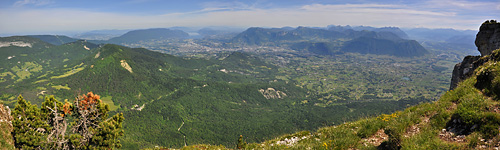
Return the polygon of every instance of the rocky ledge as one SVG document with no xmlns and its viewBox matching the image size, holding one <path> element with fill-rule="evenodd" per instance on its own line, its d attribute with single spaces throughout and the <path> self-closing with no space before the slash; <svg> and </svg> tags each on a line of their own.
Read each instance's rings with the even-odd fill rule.
<svg viewBox="0 0 500 150">
<path fill-rule="evenodd" d="M 482 59 L 480 58 L 492 54 L 493 51 L 500 48 L 500 23 L 495 20 L 489 20 L 484 22 L 481 26 L 479 31 L 476 37 L 475 43 L 478 48 L 478 50 L 481 54 L 481 56 L 466 56 L 462 62 L 455 65 L 452 75 L 450 86 L 450 91 L 457 87 L 458 83 L 468 78 L 473 74 L 475 69 L 485 63 L 487 59 Z"/>
</svg>

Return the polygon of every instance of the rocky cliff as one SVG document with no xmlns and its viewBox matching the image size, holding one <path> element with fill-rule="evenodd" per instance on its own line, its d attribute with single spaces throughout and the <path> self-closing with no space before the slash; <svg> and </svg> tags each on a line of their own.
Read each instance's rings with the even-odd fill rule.
<svg viewBox="0 0 500 150">
<path fill-rule="evenodd" d="M 462 62 L 455 65 L 453 72 L 450 86 L 450 90 L 452 90 L 457 86 L 459 82 L 464 80 L 472 75 L 475 69 L 485 63 L 485 59 L 480 58 L 491 54 L 496 49 L 500 48 L 500 23 L 495 20 L 490 20 L 485 22 L 481 25 L 480 29 L 476 37 L 475 43 L 478 49 L 482 56 L 466 56 Z"/>
<path fill-rule="evenodd" d="M 492 21 L 487 21 L 481 25 L 480 29 L 476 37 L 475 44 L 480 52 L 482 56 L 491 55 L 492 51 L 498 49 L 500 46 L 500 22 L 496 22 L 496 20 L 490 20 Z"/>
</svg>

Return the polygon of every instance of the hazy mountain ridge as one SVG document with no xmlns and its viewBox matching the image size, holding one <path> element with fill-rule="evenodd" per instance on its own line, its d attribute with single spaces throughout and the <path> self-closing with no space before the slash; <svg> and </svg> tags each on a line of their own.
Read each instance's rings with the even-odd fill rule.
<svg viewBox="0 0 500 150">
<path fill-rule="evenodd" d="M 177 38 L 185 38 L 189 36 L 190 35 L 185 32 L 180 30 L 173 30 L 165 28 L 158 28 L 154 29 L 150 29 L 136 30 L 130 31 L 121 36 L 112 38 L 106 41 L 108 42 L 117 44 L 126 43 L 132 43 L 141 41 L 156 40 L 166 39 Z"/>
<path fill-rule="evenodd" d="M 30 37 L 37 38 L 48 43 L 55 45 L 61 45 L 67 43 L 74 42 L 80 40 L 80 39 L 71 38 L 66 36 L 60 35 L 27 35 Z"/>
<path fill-rule="evenodd" d="M 341 52 L 343 44 L 347 41 L 362 37 L 369 37 L 375 39 L 382 39 L 394 41 L 396 43 L 407 40 L 417 40 L 426 50 L 441 50 L 465 52 L 470 54 L 474 54 L 475 45 L 471 44 L 476 35 L 469 30 L 439 29 L 416 28 L 406 29 L 400 29 L 396 27 L 386 27 L 378 28 L 367 26 L 339 26 L 331 25 L 325 28 L 315 27 L 300 27 L 294 28 L 290 27 L 274 28 L 251 27 L 243 32 L 239 29 L 227 27 L 211 27 L 198 29 L 185 27 L 162 28 L 133 30 L 132 33 L 139 33 L 144 32 L 144 35 L 138 34 L 133 37 L 119 37 L 116 33 L 124 32 L 128 30 L 92 31 L 88 33 L 102 33 L 111 36 L 118 36 L 111 40 L 89 40 L 89 42 L 98 43 L 109 43 L 125 45 L 131 47 L 143 47 L 156 50 L 160 49 L 172 54 L 182 54 L 184 50 L 193 51 L 218 50 L 222 51 L 241 46 L 241 44 L 253 46 L 270 46 L 291 48 L 301 52 L 309 52 L 319 54 L 336 54 Z M 151 37 L 145 36 L 147 32 L 161 29 L 164 34 Z M 313 43 L 323 43 L 328 42 L 329 48 L 315 49 Z M 403 47 L 409 51 L 418 51 L 422 48 L 418 46 Z M 297 49 L 296 44 L 303 45 L 309 43 L 308 49 Z M 410 52 L 399 56 L 408 56 L 414 54 Z M 367 52 L 367 49 L 359 49 L 354 51 Z M 185 30 L 184 33 L 173 33 L 179 30 Z M 391 49 L 396 48 L 398 44 L 392 44 Z M 407 42 L 407 44 L 414 45 L 414 42 Z M 200 49 L 199 45 L 208 46 Z M 371 47 L 379 49 L 382 47 Z M 387 52 L 384 54 L 391 54 L 391 52 Z M 189 34 L 185 32 L 194 32 Z M 121 38 L 126 41 L 120 41 Z M 421 53 L 427 53 L 423 50 Z M 247 31 L 256 32 L 251 33 Z M 321 53 L 315 53 L 322 51 Z"/>
<path fill-rule="evenodd" d="M 247 45 L 269 45 L 278 46 L 290 44 L 292 48 L 301 51 L 303 47 L 308 51 L 318 54 L 332 54 L 340 52 L 354 52 L 366 54 L 376 54 L 389 55 L 409 57 L 422 56 L 429 52 L 418 43 L 419 42 L 403 39 L 396 34 L 399 34 L 406 37 L 405 33 L 397 28 L 371 28 L 373 31 L 366 30 L 358 31 L 348 28 L 336 26 L 329 30 L 304 27 L 299 27 L 293 30 L 285 30 L 277 28 L 266 29 L 264 28 L 250 28 L 233 38 L 232 42 Z M 331 46 L 317 46 L 316 42 L 321 42 L 325 45 L 333 45 Z"/>
<path fill-rule="evenodd" d="M 439 29 L 417 28 L 413 28 L 409 29 L 404 29 L 402 30 L 408 34 L 410 39 L 413 39 L 418 41 L 425 47 L 429 49 L 444 50 L 450 50 L 467 52 L 468 54 L 473 55 L 477 54 L 476 47 L 474 43 L 475 38 L 478 31 L 472 30 L 466 30 L 444 29 Z"/>
</svg>

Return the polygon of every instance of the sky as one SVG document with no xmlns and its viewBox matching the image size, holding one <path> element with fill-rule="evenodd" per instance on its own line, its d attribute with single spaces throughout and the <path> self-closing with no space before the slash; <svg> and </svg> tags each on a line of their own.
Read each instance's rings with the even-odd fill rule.
<svg viewBox="0 0 500 150">
<path fill-rule="evenodd" d="M 282 27 L 286 26 L 295 27 L 300 26 L 323 27 L 330 25 L 340 25 L 384 27 L 389 26 L 404 28 L 450 28 L 464 30 L 477 30 L 483 21 L 493 19 L 500 19 L 500 0 L 365 0 L 216 0 L 212 1 L 208 0 L 0 0 L 0 35 L 13 34 L 47 34 L 67 32 L 82 32 L 94 30 L 115 29 L 132 29 L 182 27 L 228 26 L 245 28 L 250 27 Z"/>
</svg>

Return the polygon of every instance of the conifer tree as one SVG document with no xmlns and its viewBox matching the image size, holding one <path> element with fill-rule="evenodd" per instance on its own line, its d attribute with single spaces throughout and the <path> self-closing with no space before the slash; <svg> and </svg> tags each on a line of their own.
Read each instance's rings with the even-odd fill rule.
<svg viewBox="0 0 500 150">
<path fill-rule="evenodd" d="M 46 132 L 50 129 L 48 124 L 41 118 L 41 114 L 40 110 L 36 105 L 32 105 L 28 102 L 20 95 L 18 98 L 17 104 L 12 114 L 14 119 L 12 123 L 14 130 L 13 128 L 14 143 L 15 147 L 23 149 L 38 149 L 44 147 L 43 144 L 46 138 Z"/>
</svg>

